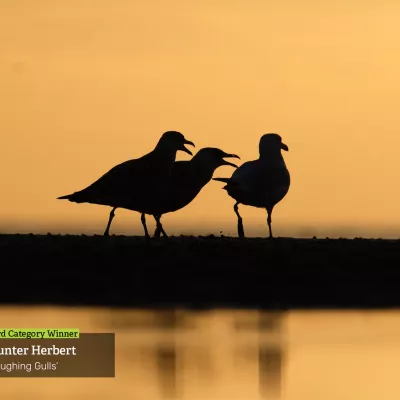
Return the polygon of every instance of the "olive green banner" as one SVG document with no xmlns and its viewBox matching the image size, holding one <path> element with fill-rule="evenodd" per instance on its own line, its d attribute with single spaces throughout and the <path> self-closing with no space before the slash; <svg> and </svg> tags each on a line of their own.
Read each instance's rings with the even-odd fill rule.
<svg viewBox="0 0 400 400">
<path fill-rule="evenodd" d="M 32 329 L 26 328 L 22 329 L 20 328 L 13 328 L 1 329 L 0 327 L 0 339 L 45 339 L 49 338 L 54 339 L 66 339 L 79 338 L 79 329 Z"/>
<path fill-rule="evenodd" d="M 0 340 L 0 377 L 107 377 L 115 377 L 115 333 L 78 333 L 79 338 L 61 339 L 40 339 L 36 338 L 26 339 L 8 339 Z"/>
</svg>

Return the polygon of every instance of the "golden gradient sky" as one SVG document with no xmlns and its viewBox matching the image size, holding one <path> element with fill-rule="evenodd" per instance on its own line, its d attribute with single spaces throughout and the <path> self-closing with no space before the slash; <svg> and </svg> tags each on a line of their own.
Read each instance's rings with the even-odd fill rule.
<svg viewBox="0 0 400 400">
<path fill-rule="evenodd" d="M 100 0 L 0 0 L 0 126 L 2 155 L 0 159 L 2 190 L 0 214 L 0 230 L 6 232 L 80 232 L 103 233 L 108 216 L 109 208 L 92 205 L 79 205 L 55 198 L 84 188 L 116 164 L 142 155 L 152 149 L 163 132 L 170 129 L 179 130 L 199 148 L 210 146 L 237 153 L 246 161 L 257 157 L 259 136 L 267 132 L 278 132 L 291 150 L 284 155 L 292 177 L 292 185 L 287 197 L 273 210 L 274 235 L 328 235 L 336 228 L 338 234 L 347 235 L 346 225 L 358 228 L 361 235 L 398 235 L 400 223 L 399 162 L 397 156 L 400 126 L 397 109 L 400 103 L 399 6 L 395 1 L 355 1 L 285 0 L 278 2 L 255 0 L 156 1 Z M 164 227 L 169 234 L 225 231 L 236 235 L 236 221 L 232 208 L 234 203 L 217 182 L 211 182 L 185 210 L 163 217 Z M 247 235 L 267 235 L 264 211 L 241 206 Z M 138 214 L 120 209 L 113 223 L 112 233 L 143 233 Z M 217 176 L 228 176 L 233 168 L 223 167 L 216 171 Z M 177 159 L 189 159 L 188 155 L 180 153 Z"/>
</svg>

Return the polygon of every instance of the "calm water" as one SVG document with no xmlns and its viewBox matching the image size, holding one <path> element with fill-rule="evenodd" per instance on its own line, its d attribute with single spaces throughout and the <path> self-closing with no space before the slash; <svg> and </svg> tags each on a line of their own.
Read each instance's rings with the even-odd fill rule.
<svg viewBox="0 0 400 400">
<path fill-rule="evenodd" d="M 229 311 L 193 312 L 173 311 L 167 312 L 94 310 L 88 309 L 48 308 L 0 308 L 1 327 L 42 328 L 80 328 L 82 332 L 116 332 L 116 378 L 103 379 L 81 378 L 1 379 L 0 399 L 117 399 L 152 400 L 174 399 L 189 400 L 242 400 L 277 399 L 300 400 L 367 400 L 371 399 L 398 400 L 400 396 L 399 374 L 400 364 L 400 312 L 294 312 L 284 313 Z"/>
</svg>

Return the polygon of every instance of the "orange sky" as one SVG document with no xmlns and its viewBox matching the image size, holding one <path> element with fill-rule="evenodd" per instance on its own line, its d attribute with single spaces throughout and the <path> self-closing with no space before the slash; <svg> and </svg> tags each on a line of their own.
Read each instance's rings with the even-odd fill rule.
<svg viewBox="0 0 400 400">
<path fill-rule="evenodd" d="M 240 154 L 243 162 L 257 157 L 259 137 L 266 132 L 278 132 L 291 150 L 284 155 L 292 177 L 292 185 L 287 197 L 274 209 L 273 224 L 275 236 L 310 235 L 357 234 L 369 236 L 398 235 L 400 224 L 397 151 L 400 125 L 397 110 L 400 98 L 399 16 L 400 6 L 394 1 L 300 1 L 210 0 L 195 3 L 182 0 L 157 1 L 98 0 L 0 0 L 0 132 L 3 152 L 0 161 L 2 189 L 0 216 L 0 232 L 78 232 L 103 233 L 108 216 L 109 208 L 92 205 L 78 205 L 55 198 L 87 186 L 116 164 L 142 155 L 152 149 L 163 132 L 170 129 L 179 130 L 199 148 L 209 146 Z M 234 202 L 221 188 L 221 183 L 211 182 L 185 210 L 163 217 L 164 227 L 169 234 L 220 232 L 235 234 L 236 220 L 232 209 Z M 120 209 L 113 223 L 112 233 L 143 233 L 138 214 Z M 265 211 L 242 207 L 246 233 L 250 235 L 267 235 Z M 217 170 L 218 176 L 226 176 L 233 171 L 229 166 Z M 189 159 L 182 152 L 177 159 Z"/>
</svg>

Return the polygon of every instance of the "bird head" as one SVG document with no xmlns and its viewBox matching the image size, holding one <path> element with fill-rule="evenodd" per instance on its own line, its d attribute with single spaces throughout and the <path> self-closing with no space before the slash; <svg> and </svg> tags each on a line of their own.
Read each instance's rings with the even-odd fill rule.
<svg viewBox="0 0 400 400">
<path fill-rule="evenodd" d="M 275 153 L 279 153 L 280 155 L 281 150 L 289 151 L 289 149 L 287 145 L 282 142 L 282 140 L 281 136 L 275 133 L 267 133 L 269 134 L 265 134 L 261 137 L 259 145 L 259 149 L 260 155 L 267 154 Z"/>
<path fill-rule="evenodd" d="M 190 141 L 185 139 L 184 135 L 179 132 L 175 131 L 166 131 L 162 136 L 159 143 L 165 145 L 174 149 L 177 151 L 183 151 L 189 154 L 189 155 L 193 155 L 191 151 L 185 147 L 185 144 L 188 145 L 195 147 L 194 143 Z"/>
<path fill-rule="evenodd" d="M 199 150 L 199 151 L 195 156 L 196 159 L 205 164 L 214 170 L 219 167 L 225 165 L 231 166 L 238 169 L 237 165 L 226 160 L 223 158 L 235 158 L 240 159 L 239 155 L 227 153 L 220 149 L 216 148 L 206 147 L 208 148 L 203 148 Z"/>
</svg>

